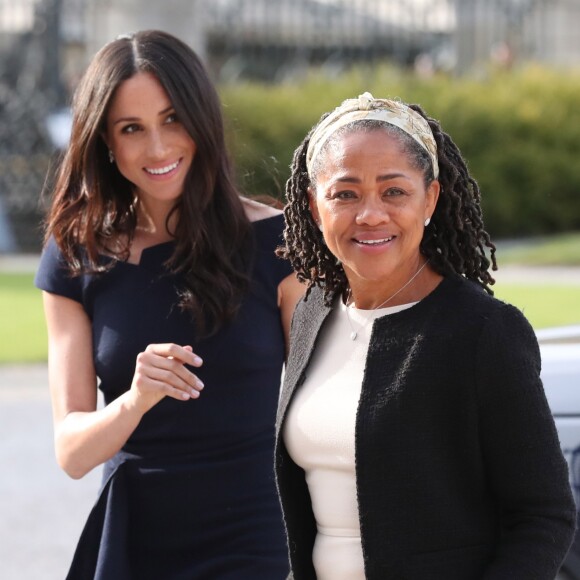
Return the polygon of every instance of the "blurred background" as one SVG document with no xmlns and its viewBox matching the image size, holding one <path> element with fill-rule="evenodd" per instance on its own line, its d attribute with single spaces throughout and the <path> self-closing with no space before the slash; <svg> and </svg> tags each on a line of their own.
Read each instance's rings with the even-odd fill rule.
<svg viewBox="0 0 580 580">
<path fill-rule="evenodd" d="M 38 252 L 40 245 L 41 193 L 49 170 L 67 141 L 70 120 L 67 105 L 87 62 L 100 47 L 120 33 L 151 27 L 166 29 L 188 42 L 203 58 L 221 89 L 231 132 L 232 147 L 244 189 L 250 194 L 282 195 L 293 150 L 321 113 L 363 90 L 420 103 L 433 116 L 439 119 L 459 144 L 483 190 L 487 227 L 497 238 L 580 230 L 580 121 L 578 65 L 580 61 L 580 3 L 575 0 L 287 0 L 169 0 L 144 6 L 137 0 L 0 0 L 0 252 Z"/>
<path fill-rule="evenodd" d="M 47 348 L 40 292 L 32 284 L 42 242 L 42 220 L 50 195 L 51 177 L 69 137 L 71 94 L 93 54 L 116 35 L 146 28 L 162 28 L 182 38 L 200 54 L 214 79 L 223 101 L 229 139 L 241 187 L 246 195 L 283 197 L 293 151 L 322 113 L 367 90 L 378 96 L 418 103 L 453 136 L 480 185 L 486 225 L 499 249 L 496 295 L 522 308 L 536 329 L 563 328 L 580 340 L 580 2 L 576 0 L 211 0 L 168 0 L 152 3 L 135 0 L 0 0 L 0 461 L 12 476 L 0 478 L 0 576 L 10 579 L 62 578 L 98 484 L 98 473 L 77 482 L 68 481 L 54 463 L 46 373 Z"/>
</svg>

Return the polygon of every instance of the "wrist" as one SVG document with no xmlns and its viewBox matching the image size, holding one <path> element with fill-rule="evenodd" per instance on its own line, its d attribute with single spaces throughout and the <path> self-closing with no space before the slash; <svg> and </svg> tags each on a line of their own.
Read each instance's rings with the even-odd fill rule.
<svg viewBox="0 0 580 580">
<path fill-rule="evenodd" d="M 119 397 L 120 411 L 126 413 L 131 416 L 133 416 L 138 420 L 140 420 L 146 412 L 150 410 L 154 405 L 145 401 L 143 396 L 138 393 L 132 388 Z"/>
</svg>

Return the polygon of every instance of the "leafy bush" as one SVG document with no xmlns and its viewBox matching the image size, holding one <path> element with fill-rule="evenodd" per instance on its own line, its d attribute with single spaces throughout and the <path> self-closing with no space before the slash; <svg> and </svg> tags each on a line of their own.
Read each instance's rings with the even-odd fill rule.
<svg viewBox="0 0 580 580">
<path fill-rule="evenodd" d="M 386 66 L 375 70 L 358 70 L 330 79 L 314 71 L 299 83 L 291 85 L 240 84 L 221 87 L 231 144 L 242 185 L 249 194 L 272 195 L 282 199 L 293 151 L 324 112 L 332 109 L 343 100 L 368 90 L 376 96 L 396 98 L 419 104 L 433 117 L 438 119 L 460 148 L 481 188 L 486 225 L 494 236 L 519 236 L 580 229 L 580 74 L 569 71 L 556 71 L 534 66 L 511 73 L 492 71 L 481 79 L 460 79 L 441 76 L 425 79 Z"/>
</svg>

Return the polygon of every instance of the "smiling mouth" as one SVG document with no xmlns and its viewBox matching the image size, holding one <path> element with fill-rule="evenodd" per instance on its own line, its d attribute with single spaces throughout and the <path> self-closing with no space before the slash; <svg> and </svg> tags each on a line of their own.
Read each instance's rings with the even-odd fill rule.
<svg viewBox="0 0 580 580">
<path fill-rule="evenodd" d="M 395 236 L 374 240 L 361 240 L 355 239 L 356 242 L 365 245 L 369 245 L 369 246 L 381 244 L 389 242 L 393 240 Z"/>
<path fill-rule="evenodd" d="M 153 169 L 151 168 L 144 168 L 147 173 L 154 175 L 163 175 L 168 173 L 174 170 L 179 165 L 180 161 L 180 160 L 177 161 L 165 167 Z"/>
</svg>

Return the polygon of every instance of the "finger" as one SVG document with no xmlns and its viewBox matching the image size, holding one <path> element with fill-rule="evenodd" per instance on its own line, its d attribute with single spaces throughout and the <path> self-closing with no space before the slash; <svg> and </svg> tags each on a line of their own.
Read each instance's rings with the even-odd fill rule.
<svg viewBox="0 0 580 580">
<path fill-rule="evenodd" d="M 182 381 L 167 371 L 153 367 L 149 367 L 145 372 L 142 368 L 136 373 L 134 382 L 136 387 L 142 394 L 151 393 L 158 393 L 159 395 L 168 396 L 182 400 L 195 399 L 200 396 L 200 389 L 195 389 L 189 386 L 186 382 Z"/>
<path fill-rule="evenodd" d="M 192 354 L 193 356 L 192 362 L 184 361 L 187 365 L 188 364 L 192 366 L 199 367 L 203 364 L 203 360 L 200 356 L 193 352 L 193 348 L 189 345 L 182 346 L 184 347 L 182 348 L 187 352 Z"/>
<path fill-rule="evenodd" d="M 156 380 L 169 384 L 177 388 L 184 389 L 188 387 L 200 391 L 204 386 L 202 381 L 179 361 L 171 357 L 160 356 L 147 351 L 137 356 L 137 366 L 140 372 L 151 377 Z"/>
<path fill-rule="evenodd" d="M 168 373 L 172 373 L 172 375 L 165 375 L 164 379 L 175 387 L 181 389 L 192 389 L 195 391 L 201 391 L 204 387 L 204 383 L 196 374 L 192 372 L 178 360 L 170 358 L 161 358 L 159 360 L 159 368 Z"/>
<path fill-rule="evenodd" d="M 183 381 L 189 384 L 189 385 L 197 390 L 203 389 L 204 385 L 200 378 L 184 366 L 180 361 L 173 359 L 169 359 L 159 358 L 159 364 L 160 368 L 172 372 Z"/>
<path fill-rule="evenodd" d="M 156 380 L 151 378 L 150 381 L 152 388 L 160 390 L 165 395 L 178 400 L 182 400 L 196 399 L 200 397 L 200 392 L 196 390 L 192 389 L 181 389 L 171 385 L 165 382 Z"/>
<path fill-rule="evenodd" d="M 174 343 L 163 343 L 161 344 L 152 344 L 148 345 L 145 352 L 151 353 L 160 356 L 176 359 L 183 363 L 196 367 L 203 365 L 203 360 L 197 354 L 193 353 L 192 347 L 188 345 L 187 347 L 181 346 Z"/>
<path fill-rule="evenodd" d="M 191 394 L 192 390 L 197 391 L 201 391 L 204 387 L 203 383 L 195 374 L 190 371 L 180 362 L 172 358 L 154 354 L 153 349 L 148 349 L 144 352 L 140 353 L 137 358 L 136 374 L 143 379 L 150 378 L 154 380 L 168 385 Z"/>
<path fill-rule="evenodd" d="M 195 375 L 186 369 L 181 364 L 176 362 L 174 367 L 171 367 L 171 361 L 166 359 L 168 367 L 151 367 L 148 374 L 151 379 L 179 390 L 187 392 L 196 396 L 204 387 L 203 382 Z"/>
</svg>

